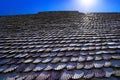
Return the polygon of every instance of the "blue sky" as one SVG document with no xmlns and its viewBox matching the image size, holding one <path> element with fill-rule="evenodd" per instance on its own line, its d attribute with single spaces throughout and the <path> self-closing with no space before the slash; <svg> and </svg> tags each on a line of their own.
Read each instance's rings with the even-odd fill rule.
<svg viewBox="0 0 120 80">
<path fill-rule="evenodd" d="M 81 4 L 80 0 L 0 0 L 0 15 L 9 15 L 24 14 L 33 14 L 38 12 L 49 11 L 56 11 L 71 10 L 77 10 L 81 12 L 87 12 L 85 11 L 90 12 L 120 12 L 120 0 L 95 0 L 98 1 L 94 4 L 95 5 L 86 10 L 85 9 L 82 5 L 81 7 L 82 2 Z"/>
</svg>

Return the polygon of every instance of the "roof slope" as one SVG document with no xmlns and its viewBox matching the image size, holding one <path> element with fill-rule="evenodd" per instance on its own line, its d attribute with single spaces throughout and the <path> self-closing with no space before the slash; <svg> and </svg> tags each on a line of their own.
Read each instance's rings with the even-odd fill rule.
<svg viewBox="0 0 120 80">
<path fill-rule="evenodd" d="M 118 13 L 92 13 L 86 14 L 75 12 L 56 12 L 48 13 L 50 12 L 46 13 L 41 13 L 34 15 L 15 16 L 5 17 L 0 17 L 0 79 L 2 80 L 6 79 L 7 80 L 51 80 L 59 79 L 61 80 L 78 79 L 113 80 L 119 80 L 120 78 L 120 14 Z"/>
</svg>

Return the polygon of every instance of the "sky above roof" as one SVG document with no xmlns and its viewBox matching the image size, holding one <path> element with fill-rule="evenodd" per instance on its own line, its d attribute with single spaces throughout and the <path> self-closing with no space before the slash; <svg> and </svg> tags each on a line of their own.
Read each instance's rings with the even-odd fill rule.
<svg viewBox="0 0 120 80">
<path fill-rule="evenodd" d="M 80 12 L 120 12 L 120 0 L 0 0 L 0 15 L 10 15 L 25 14 L 32 14 L 40 12 L 49 11 L 75 11 L 73 10 L 77 11 L 76 10 Z"/>
</svg>

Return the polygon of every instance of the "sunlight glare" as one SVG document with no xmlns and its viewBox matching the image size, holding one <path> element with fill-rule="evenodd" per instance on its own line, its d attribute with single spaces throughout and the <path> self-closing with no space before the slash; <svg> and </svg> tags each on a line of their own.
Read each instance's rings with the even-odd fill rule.
<svg viewBox="0 0 120 80">
<path fill-rule="evenodd" d="M 86 6 L 84 7 L 89 7 L 93 6 L 96 2 L 96 0 L 80 0 L 81 5 Z"/>
<path fill-rule="evenodd" d="M 97 1 L 99 0 L 77 0 L 77 4 L 79 4 L 79 6 L 82 6 L 80 7 L 86 11 L 90 11 L 88 10 L 92 8 L 95 7 L 96 4 L 97 6 Z"/>
</svg>

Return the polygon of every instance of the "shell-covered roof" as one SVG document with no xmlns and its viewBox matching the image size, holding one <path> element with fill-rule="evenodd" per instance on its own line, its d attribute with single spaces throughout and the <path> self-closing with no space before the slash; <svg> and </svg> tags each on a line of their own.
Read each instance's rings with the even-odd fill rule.
<svg viewBox="0 0 120 80">
<path fill-rule="evenodd" d="M 86 14 L 77 12 L 55 12 L 51 13 L 41 13 L 34 15 L 12 16 L 4 17 L 0 17 L 0 80 L 62 80 L 80 79 L 105 80 L 120 80 L 120 14 L 118 13 L 90 13 Z"/>
</svg>

